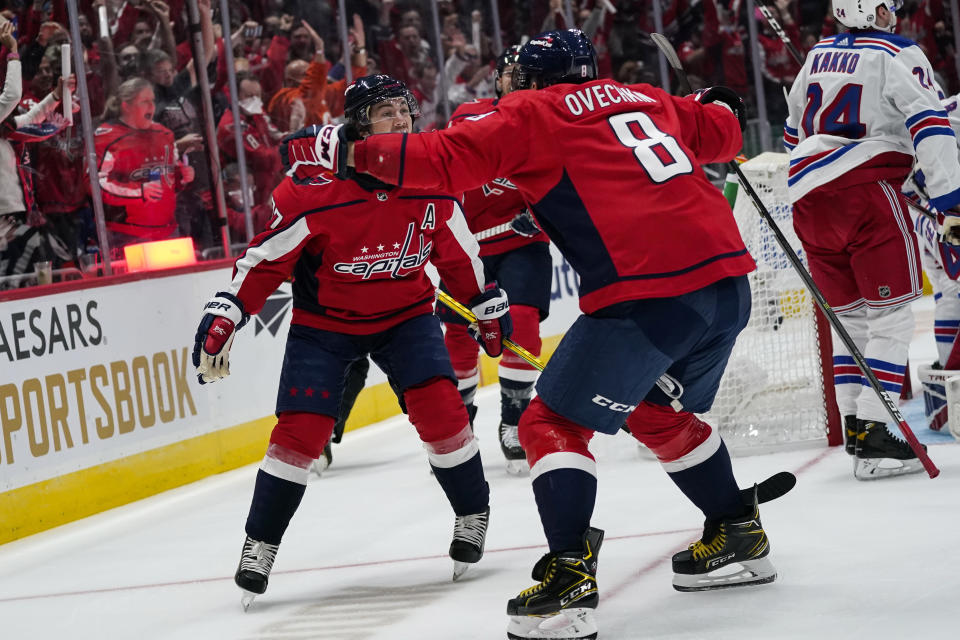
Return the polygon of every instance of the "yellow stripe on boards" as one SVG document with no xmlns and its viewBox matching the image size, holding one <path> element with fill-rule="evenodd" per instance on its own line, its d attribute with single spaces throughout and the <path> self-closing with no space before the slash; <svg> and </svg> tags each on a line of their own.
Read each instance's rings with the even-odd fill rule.
<svg viewBox="0 0 960 640">
<path fill-rule="evenodd" d="M 252 463 L 262 457 L 275 419 L 272 416 L 214 432 L 19 488 L 0 494 L 0 543 L 4 543 L 178 487 L 211 475 Z"/>
</svg>

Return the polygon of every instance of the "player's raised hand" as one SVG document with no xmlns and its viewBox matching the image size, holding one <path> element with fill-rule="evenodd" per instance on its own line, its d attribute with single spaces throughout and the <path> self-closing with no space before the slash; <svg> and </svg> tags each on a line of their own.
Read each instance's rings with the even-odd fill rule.
<svg viewBox="0 0 960 640">
<path fill-rule="evenodd" d="M 512 321 L 509 311 L 509 304 L 506 292 L 494 282 L 488 284 L 485 291 L 471 301 L 470 306 L 477 319 L 477 323 L 469 327 L 470 334 L 482 347 L 489 356 L 494 357 L 501 355 L 503 349 L 502 344 L 503 338 L 510 336 L 513 328 Z"/>
<path fill-rule="evenodd" d="M 349 143 L 357 138 L 351 128 L 344 125 L 312 125 L 283 138 L 280 148 L 281 162 L 287 176 L 295 176 L 301 167 L 318 166 L 330 171 L 339 178 L 346 179 L 352 175 L 352 168 L 347 166 L 347 155 L 349 148 Z"/>
<path fill-rule="evenodd" d="M 196 368 L 199 384 L 214 382 L 229 375 L 229 353 L 236 331 L 244 325 L 250 316 L 244 312 L 242 303 L 234 296 L 225 292 L 218 292 L 204 307 L 204 313 L 196 334 L 193 355 L 193 363 Z"/>
</svg>

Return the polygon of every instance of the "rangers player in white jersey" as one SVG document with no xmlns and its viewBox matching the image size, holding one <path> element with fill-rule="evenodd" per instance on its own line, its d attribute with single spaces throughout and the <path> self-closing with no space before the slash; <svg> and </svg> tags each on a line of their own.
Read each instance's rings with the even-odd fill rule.
<svg viewBox="0 0 960 640">
<path fill-rule="evenodd" d="M 902 190 L 909 200 L 923 268 L 931 283 L 935 299 L 934 330 L 938 359 L 931 365 L 922 365 L 916 369 L 923 388 L 927 425 L 931 430 L 940 431 L 948 422 L 948 409 L 946 379 L 960 375 L 960 343 L 957 339 L 960 328 L 960 263 L 960 253 L 951 245 L 942 243 L 937 222 L 937 211 L 931 206 L 924 191 L 911 176 L 904 185 Z M 951 126 L 956 134 L 960 129 L 960 94 L 941 100 Z M 954 435 L 960 439 L 960 431 L 954 431 Z"/>
<path fill-rule="evenodd" d="M 923 294 L 918 246 L 901 187 L 916 160 L 916 178 L 936 210 L 947 213 L 960 202 L 960 169 L 954 132 L 950 127 L 928 60 L 913 41 L 893 34 L 900 0 L 833 0 L 834 16 L 851 31 L 822 39 L 811 49 L 789 96 L 784 140 L 790 153 L 789 196 L 794 205 L 794 225 L 806 253 L 813 278 L 889 394 L 900 394 L 914 320 L 908 303 Z M 861 480 L 921 471 L 922 467 L 907 445 L 886 429 L 887 412 L 840 341 L 834 341 L 834 379 L 838 404 L 845 421 L 847 452 L 855 456 L 854 475 Z M 950 237 L 960 218 L 947 214 L 942 231 Z"/>
</svg>

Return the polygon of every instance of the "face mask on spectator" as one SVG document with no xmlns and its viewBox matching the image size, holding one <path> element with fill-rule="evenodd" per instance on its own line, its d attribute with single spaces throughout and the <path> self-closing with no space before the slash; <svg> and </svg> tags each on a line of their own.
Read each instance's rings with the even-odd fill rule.
<svg viewBox="0 0 960 640">
<path fill-rule="evenodd" d="M 251 96 L 238 102 L 240 108 L 250 115 L 256 115 L 262 113 L 262 99 L 258 96 Z"/>
</svg>

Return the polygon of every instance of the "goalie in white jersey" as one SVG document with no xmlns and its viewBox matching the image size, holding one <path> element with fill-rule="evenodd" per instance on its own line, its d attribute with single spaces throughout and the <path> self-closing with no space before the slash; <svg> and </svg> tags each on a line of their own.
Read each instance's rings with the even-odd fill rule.
<svg viewBox="0 0 960 640">
<path fill-rule="evenodd" d="M 813 278 L 887 391 L 896 397 L 901 392 L 914 321 L 908 302 L 922 295 L 920 259 L 907 205 L 899 189 L 916 161 L 916 177 L 935 209 L 946 213 L 960 203 L 960 172 L 955 135 L 949 124 L 929 62 L 914 41 L 893 34 L 899 0 L 833 0 L 834 16 L 851 31 L 822 39 L 811 49 L 788 98 L 789 114 L 783 139 L 791 157 L 788 181 L 789 196 L 794 205 L 794 225 L 806 253 Z M 888 414 L 842 344 L 834 340 L 834 379 L 838 404 L 845 423 L 847 452 L 855 456 L 855 477 L 867 479 L 920 471 L 922 467 L 906 443 L 893 436 L 885 426 Z M 943 225 L 947 230 L 960 220 L 951 214 Z"/>
</svg>

